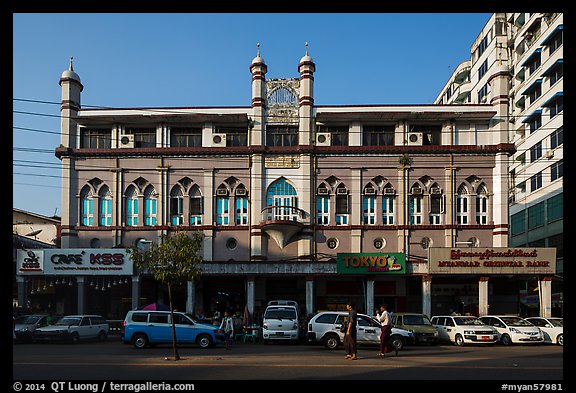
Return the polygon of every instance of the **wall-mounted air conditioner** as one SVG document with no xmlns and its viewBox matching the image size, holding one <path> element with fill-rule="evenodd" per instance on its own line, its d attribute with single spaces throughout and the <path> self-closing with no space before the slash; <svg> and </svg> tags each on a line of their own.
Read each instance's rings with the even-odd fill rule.
<svg viewBox="0 0 576 393">
<path fill-rule="evenodd" d="M 132 134 L 124 134 L 120 136 L 119 147 L 122 148 L 133 148 L 134 146 L 134 135 Z"/>
<path fill-rule="evenodd" d="M 319 187 L 317 190 L 317 194 L 320 195 L 327 195 L 329 194 L 329 190 L 327 188 L 323 187 Z"/>
<path fill-rule="evenodd" d="M 224 188 L 218 188 L 216 191 L 216 195 L 219 196 L 228 196 L 228 190 Z"/>
<path fill-rule="evenodd" d="M 214 147 L 226 147 L 226 134 L 213 134 L 212 137 L 212 142 L 211 146 Z"/>
<path fill-rule="evenodd" d="M 407 136 L 407 145 L 423 145 L 423 133 L 421 132 L 409 132 Z"/>
<path fill-rule="evenodd" d="M 317 136 L 316 141 L 316 145 L 319 146 L 331 146 L 331 134 L 329 133 L 318 133 Z"/>
<path fill-rule="evenodd" d="M 247 194 L 247 190 L 244 188 L 237 188 L 235 192 L 235 195 L 241 196 L 245 196 Z"/>
<path fill-rule="evenodd" d="M 394 195 L 395 191 L 393 188 L 384 188 L 383 193 L 386 195 Z"/>
<path fill-rule="evenodd" d="M 339 195 L 346 195 L 348 194 L 348 190 L 345 188 L 337 188 L 336 190 L 336 194 Z"/>
<path fill-rule="evenodd" d="M 376 194 L 376 190 L 373 188 L 369 187 L 364 189 L 364 195 L 374 195 Z"/>
<path fill-rule="evenodd" d="M 422 193 L 422 188 L 418 187 L 413 187 L 411 191 L 412 194 L 415 195 L 421 195 Z"/>
<path fill-rule="evenodd" d="M 438 187 L 432 187 L 430 190 L 430 194 L 437 195 L 441 194 L 441 189 Z"/>
</svg>

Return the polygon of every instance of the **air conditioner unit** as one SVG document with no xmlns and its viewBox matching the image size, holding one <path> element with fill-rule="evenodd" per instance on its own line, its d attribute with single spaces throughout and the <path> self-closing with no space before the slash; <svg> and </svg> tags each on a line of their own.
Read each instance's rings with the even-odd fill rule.
<svg viewBox="0 0 576 393">
<path fill-rule="evenodd" d="M 364 193 L 366 195 L 374 195 L 376 194 L 376 190 L 373 188 L 367 187 L 369 188 L 365 188 Z"/>
<path fill-rule="evenodd" d="M 552 159 L 554 156 L 554 151 L 552 150 L 548 150 L 545 154 L 544 156 L 548 159 Z"/>
<path fill-rule="evenodd" d="M 395 190 L 392 188 L 385 188 L 383 191 L 384 194 L 387 195 L 393 195 L 395 194 Z"/>
<path fill-rule="evenodd" d="M 241 196 L 245 196 L 247 194 L 247 190 L 244 188 L 238 188 L 237 190 L 236 188 L 235 194 Z"/>
<path fill-rule="evenodd" d="M 212 137 L 212 147 L 226 147 L 226 134 L 213 134 Z"/>
<path fill-rule="evenodd" d="M 441 189 L 438 187 L 432 187 L 430 190 L 430 194 L 434 194 L 436 195 L 441 194 Z"/>
<path fill-rule="evenodd" d="M 423 143 L 423 133 L 421 132 L 409 132 L 407 138 L 407 145 L 422 145 Z"/>
<path fill-rule="evenodd" d="M 337 188 L 336 190 L 336 194 L 339 195 L 346 195 L 348 194 L 348 190 L 345 188 Z"/>
<path fill-rule="evenodd" d="M 418 187 L 413 187 L 411 191 L 412 194 L 415 195 L 421 195 L 422 193 L 422 188 Z"/>
<path fill-rule="evenodd" d="M 329 190 L 327 188 L 323 187 L 319 187 L 317 190 L 317 194 L 320 195 L 327 195 L 329 194 Z"/>
<path fill-rule="evenodd" d="M 319 146 L 330 146 L 331 144 L 331 134 L 329 133 L 318 133 L 317 136 L 316 141 L 316 145 Z"/>
<path fill-rule="evenodd" d="M 134 146 L 134 134 L 123 134 L 122 136 L 121 134 L 119 146 L 121 148 L 133 148 Z"/>
<path fill-rule="evenodd" d="M 216 195 L 219 196 L 228 196 L 228 190 L 224 188 L 220 188 L 216 190 Z"/>
</svg>

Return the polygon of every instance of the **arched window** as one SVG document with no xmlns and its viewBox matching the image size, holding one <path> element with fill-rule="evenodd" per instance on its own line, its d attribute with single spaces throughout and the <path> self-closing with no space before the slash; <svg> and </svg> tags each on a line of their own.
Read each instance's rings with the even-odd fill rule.
<svg viewBox="0 0 576 393">
<path fill-rule="evenodd" d="M 202 225 L 203 207 L 203 198 L 199 186 L 195 184 L 191 189 L 189 193 L 190 195 L 190 225 L 197 226 Z"/>
<path fill-rule="evenodd" d="M 109 188 L 107 186 L 103 186 L 99 192 L 100 204 L 99 219 L 100 217 L 100 226 L 112 226 L 112 195 Z"/>
<path fill-rule="evenodd" d="M 456 223 L 459 225 L 468 225 L 468 202 L 469 196 L 467 187 L 463 184 L 457 189 L 456 204 Z"/>
<path fill-rule="evenodd" d="M 364 225 L 376 225 L 376 189 L 372 183 L 368 183 L 364 189 L 363 202 L 363 221 Z"/>
<path fill-rule="evenodd" d="M 229 192 L 226 186 L 223 184 L 217 188 L 216 193 L 216 213 L 217 225 L 229 225 Z"/>
<path fill-rule="evenodd" d="M 423 214 L 422 209 L 422 188 L 419 184 L 415 184 L 411 189 L 411 194 L 409 197 L 409 219 L 411 225 L 418 225 L 422 224 L 422 218 Z"/>
<path fill-rule="evenodd" d="M 395 191 L 391 184 L 388 183 L 383 189 L 382 206 L 382 217 L 384 225 L 394 225 L 394 197 Z"/>
<path fill-rule="evenodd" d="M 175 186 L 172 190 L 170 194 L 170 216 L 171 224 L 176 226 L 184 224 L 183 199 L 183 194 L 182 190 L 179 186 Z"/>
<path fill-rule="evenodd" d="M 267 205 L 276 207 L 271 210 L 271 219 L 276 220 L 287 220 L 298 221 L 298 211 L 292 208 L 298 208 L 298 199 L 296 190 L 286 179 L 282 177 L 271 184 L 268 189 L 267 194 Z"/>
<path fill-rule="evenodd" d="M 316 205 L 316 220 L 318 225 L 329 225 L 330 221 L 329 196 L 330 188 L 325 183 L 321 183 L 317 188 Z"/>
<path fill-rule="evenodd" d="M 488 201 L 488 197 L 486 188 L 484 184 L 482 184 L 477 188 L 476 203 L 476 223 L 480 225 L 487 225 L 488 209 L 487 203 Z"/>
<path fill-rule="evenodd" d="M 336 189 L 336 209 L 335 213 L 336 225 L 348 225 L 349 221 L 349 195 L 348 190 L 342 182 Z"/>
<path fill-rule="evenodd" d="M 242 183 L 236 188 L 235 197 L 235 221 L 236 225 L 248 225 L 248 200 L 247 193 L 246 189 Z"/>
<path fill-rule="evenodd" d="M 93 226 L 94 222 L 94 203 L 92 191 L 89 186 L 83 188 L 81 195 L 81 225 L 88 226 Z"/>
<path fill-rule="evenodd" d="M 144 220 L 145 226 L 153 226 L 157 225 L 157 194 L 152 186 L 148 186 L 145 191 L 144 196 Z"/>
<path fill-rule="evenodd" d="M 441 188 L 435 182 L 430 188 L 430 207 L 429 220 L 431 225 L 440 225 L 442 221 L 442 213 L 444 213 L 444 200 Z"/>
<path fill-rule="evenodd" d="M 129 226 L 138 226 L 138 215 L 139 211 L 138 206 L 138 194 L 134 186 L 130 186 L 126 193 L 126 224 Z"/>
</svg>

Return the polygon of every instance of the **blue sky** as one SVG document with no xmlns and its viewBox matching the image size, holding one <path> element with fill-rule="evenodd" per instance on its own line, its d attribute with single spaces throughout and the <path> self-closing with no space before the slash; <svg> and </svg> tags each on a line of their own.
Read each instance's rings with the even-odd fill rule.
<svg viewBox="0 0 576 393">
<path fill-rule="evenodd" d="M 169 14 L 57 13 L 15 14 L 13 20 L 13 207 L 48 216 L 61 215 L 60 162 L 53 154 L 60 142 L 59 131 L 60 74 L 68 68 L 70 55 L 74 57 L 74 68 L 83 83 L 82 104 L 86 106 L 137 107 L 248 106 L 251 101 L 251 78 L 249 67 L 260 42 L 262 55 L 268 67 L 267 78 L 298 78 L 297 64 L 305 52 L 305 43 L 309 42 L 309 54 L 316 64 L 315 83 L 315 104 L 321 105 L 386 104 L 431 104 L 457 65 L 468 58 L 470 47 L 490 17 L 490 13 L 275 13 Z"/>
</svg>

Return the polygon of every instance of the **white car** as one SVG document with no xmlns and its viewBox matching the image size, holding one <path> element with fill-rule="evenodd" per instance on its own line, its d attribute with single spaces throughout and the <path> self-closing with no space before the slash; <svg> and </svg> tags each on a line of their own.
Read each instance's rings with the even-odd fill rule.
<svg viewBox="0 0 576 393">
<path fill-rule="evenodd" d="M 109 324 L 102 316 L 96 315 L 71 315 L 63 317 L 53 325 L 38 328 L 34 331 L 33 338 L 34 341 L 69 341 L 73 343 L 77 343 L 81 340 L 92 339 L 96 339 L 100 341 L 106 340 L 109 330 Z"/>
<path fill-rule="evenodd" d="M 308 330 L 306 336 L 309 343 L 322 343 L 327 349 L 336 349 L 343 343 L 345 334 L 341 331 L 342 323 L 349 313 L 345 311 L 324 311 L 313 316 L 308 323 Z M 373 317 L 363 314 L 358 314 L 357 331 L 357 345 L 380 345 L 380 340 L 381 330 L 380 323 Z M 391 344 L 400 351 L 406 345 L 415 345 L 415 337 L 413 333 L 406 330 L 393 327 L 391 333 Z"/>
<path fill-rule="evenodd" d="M 479 318 L 487 325 L 492 326 L 499 332 L 499 340 L 503 345 L 518 344 L 539 344 L 544 342 L 544 337 L 540 329 L 521 317 L 504 315 L 486 315 Z"/>
<path fill-rule="evenodd" d="M 462 346 L 466 344 L 493 344 L 497 342 L 499 337 L 497 330 L 493 327 L 485 324 L 475 316 L 451 316 L 435 316 L 431 318 L 431 323 L 438 329 L 440 341 L 453 343 L 458 346 Z"/>
<path fill-rule="evenodd" d="M 525 319 L 540 328 L 544 336 L 544 342 L 547 343 L 557 344 L 563 346 L 563 318 L 551 317 L 552 318 L 536 317 L 529 317 Z"/>
</svg>

